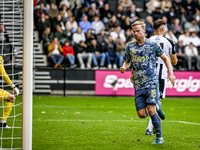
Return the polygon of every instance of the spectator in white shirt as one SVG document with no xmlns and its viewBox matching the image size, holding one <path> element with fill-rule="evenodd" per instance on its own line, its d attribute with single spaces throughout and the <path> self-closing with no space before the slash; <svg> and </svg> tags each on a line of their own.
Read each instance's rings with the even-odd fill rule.
<svg viewBox="0 0 200 150">
<path fill-rule="evenodd" d="M 119 39 L 122 39 L 124 43 L 126 40 L 126 38 L 124 32 L 123 33 L 120 26 L 118 26 L 114 29 L 116 30 L 110 33 L 110 34 L 114 42 L 118 42 Z"/>
<path fill-rule="evenodd" d="M 92 29 L 94 30 L 96 34 L 98 34 L 102 31 L 100 30 L 103 29 L 105 30 L 105 26 L 102 21 L 99 20 L 99 16 L 97 15 L 94 16 L 94 21 L 92 23 Z"/>
<path fill-rule="evenodd" d="M 188 70 L 192 70 L 192 59 L 195 59 L 196 61 L 196 66 L 197 70 L 200 70 L 200 56 L 198 55 L 198 51 L 196 47 L 194 46 L 192 42 L 190 42 L 190 43 L 187 47 L 186 45 L 185 52 L 187 58 Z"/>
</svg>

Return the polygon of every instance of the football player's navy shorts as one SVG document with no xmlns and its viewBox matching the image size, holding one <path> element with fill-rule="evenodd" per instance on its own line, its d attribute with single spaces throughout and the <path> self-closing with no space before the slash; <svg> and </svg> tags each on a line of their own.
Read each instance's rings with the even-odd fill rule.
<svg viewBox="0 0 200 150">
<path fill-rule="evenodd" d="M 147 89 L 143 89 L 135 91 L 135 104 L 137 111 L 138 111 L 147 107 L 147 105 L 151 105 L 155 106 L 158 102 L 160 98 L 160 96 L 159 89 L 157 88 L 149 88 Z"/>
</svg>

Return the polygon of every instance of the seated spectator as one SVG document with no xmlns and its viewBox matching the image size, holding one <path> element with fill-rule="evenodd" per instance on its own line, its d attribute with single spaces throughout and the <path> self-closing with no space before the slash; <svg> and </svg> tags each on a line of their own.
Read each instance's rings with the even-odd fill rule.
<svg viewBox="0 0 200 150">
<path fill-rule="evenodd" d="M 187 30 L 192 29 L 190 28 L 194 28 L 197 33 L 199 33 L 200 31 L 200 29 L 195 19 L 191 19 L 190 22 L 186 22 L 184 25 L 184 29 Z"/>
<path fill-rule="evenodd" d="M 66 21 L 66 25 L 65 25 L 68 32 L 69 33 L 71 34 L 76 32 L 78 27 L 78 25 L 75 19 L 75 17 L 71 16 L 67 22 Z"/>
<path fill-rule="evenodd" d="M 113 15 L 110 21 L 107 22 L 105 26 L 106 26 L 106 30 L 110 32 L 114 31 L 117 26 L 120 26 L 120 24 L 115 15 Z"/>
<path fill-rule="evenodd" d="M 160 7 L 156 7 L 155 11 L 152 12 L 152 16 L 154 21 L 156 21 L 158 19 L 162 18 L 163 15 L 160 10 Z"/>
<path fill-rule="evenodd" d="M 130 41 L 134 40 L 134 37 L 131 31 L 132 30 L 128 28 L 126 31 L 125 35 L 126 37 L 126 43 L 130 42 Z"/>
<path fill-rule="evenodd" d="M 196 60 L 196 67 L 199 72 L 200 70 L 200 56 L 198 55 L 198 51 L 196 47 L 194 46 L 192 42 L 190 42 L 190 43 L 187 47 L 186 45 L 185 52 L 187 58 L 188 70 L 192 70 L 192 60 Z"/>
<path fill-rule="evenodd" d="M 97 2 L 96 3 L 98 8 L 100 9 L 104 7 L 104 5 L 105 1 L 103 0 L 97 0 Z"/>
<path fill-rule="evenodd" d="M 124 31 L 125 32 L 128 28 L 131 29 L 132 29 L 131 26 L 130 17 L 128 16 L 126 16 L 124 21 L 121 22 L 121 27 Z"/>
<path fill-rule="evenodd" d="M 39 41 L 41 41 L 42 37 L 42 35 L 46 27 L 51 27 L 51 24 L 49 20 L 45 18 L 45 14 L 41 14 L 41 18 L 38 20 L 36 28 L 38 30 L 39 34 Z"/>
<path fill-rule="evenodd" d="M 105 34 L 105 32 L 102 28 L 100 34 L 97 35 L 97 41 L 101 46 L 104 50 L 105 48 L 105 43 L 108 36 L 109 35 Z"/>
<path fill-rule="evenodd" d="M 41 15 L 41 14 L 45 14 L 45 16 L 47 16 L 47 12 L 46 11 L 43 3 L 40 3 L 40 8 L 36 9 L 35 12 L 35 18 L 34 18 L 36 22 L 40 19 Z"/>
<path fill-rule="evenodd" d="M 190 20 L 190 18 L 187 13 L 183 7 L 181 7 L 180 11 L 178 16 L 180 20 L 180 24 L 182 25 L 186 23 L 186 22 Z"/>
<path fill-rule="evenodd" d="M 179 37 L 179 35 L 183 33 L 183 29 L 181 23 L 180 25 L 180 21 L 179 18 L 177 18 L 173 21 L 175 22 L 171 24 L 171 29 L 177 38 Z"/>
<path fill-rule="evenodd" d="M 5 29 L 3 24 L 1 22 L 0 27 L 0 43 L 7 43 L 11 42 L 9 41 L 9 37 L 7 31 Z"/>
<path fill-rule="evenodd" d="M 58 15 L 57 16 L 53 23 L 54 27 L 53 25 L 55 31 L 56 31 L 56 27 L 59 26 L 60 26 L 62 30 L 65 30 L 66 29 L 64 25 L 64 23 L 62 19 L 62 16 L 60 14 Z"/>
<path fill-rule="evenodd" d="M 95 34 L 99 34 L 102 28 L 104 31 L 105 27 L 105 26 L 102 21 L 99 20 L 99 16 L 97 15 L 94 16 L 94 21 L 92 23 L 92 29 L 94 30 Z"/>
<path fill-rule="evenodd" d="M 197 7 L 195 13 L 193 16 L 193 17 L 197 22 L 198 26 L 200 26 L 200 11 Z M 200 0 L 199 1 L 200 3 Z"/>
<path fill-rule="evenodd" d="M 162 16 L 162 20 L 165 22 L 166 26 L 166 32 L 170 30 L 171 30 L 171 25 L 168 21 L 168 18 L 166 16 Z"/>
<path fill-rule="evenodd" d="M 117 18 L 120 22 L 120 23 L 125 20 L 126 14 L 124 10 L 123 11 L 123 7 L 120 3 L 117 8 L 116 16 Z"/>
<path fill-rule="evenodd" d="M 75 18 L 79 18 L 79 16 L 81 13 L 82 5 L 82 1 L 80 0 L 71 0 L 69 1 L 70 3 L 70 7 L 69 7 L 72 12 L 73 13 Z"/>
<path fill-rule="evenodd" d="M 45 54 L 49 53 L 48 52 L 47 48 L 49 44 L 53 41 L 54 35 L 51 31 L 50 27 L 46 27 L 44 32 L 43 33 L 42 37 L 43 45 L 43 49 Z"/>
<path fill-rule="evenodd" d="M 92 35 L 92 30 L 90 29 L 88 29 L 85 35 L 86 39 L 86 43 L 87 45 L 91 44 L 90 40 L 91 42 L 91 39 L 96 39 L 96 37 L 93 33 Z"/>
<path fill-rule="evenodd" d="M 96 61 L 100 59 L 100 68 L 103 69 L 104 69 L 105 61 L 106 56 L 102 48 L 101 49 L 101 45 L 97 43 L 97 41 L 94 37 L 92 40 L 91 38 L 91 43 L 88 48 L 91 53 L 92 51 L 92 59 L 94 64 L 94 68 L 92 69 L 97 69 L 99 68 L 98 61 Z"/>
<path fill-rule="evenodd" d="M 169 12 L 170 8 L 172 8 L 172 2 L 169 0 L 162 0 L 161 3 L 161 10 L 164 14 L 164 12 Z"/>
<path fill-rule="evenodd" d="M 108 20 L 110 20 L 113 15 L 113 13 L 110 9 L 110 7 L 108 3 L 105 3 L 103 8 L 100 9 L 100 19 L 103 20 L 104 24 L 108 22 Z"/>
<path fill-rule="evenodd" d="M 173 41 L 175 44 L 178 43 L 178 40 L 171 30 L 170 29 L 167 33 L 166 31 L 165 37 Z"/>
<path fill-rule="evenodd" d="M 172 1 L 172 6 L 174 9 L 176 14 L 180 13 L 180 10 L 182 6 L 181 1 L 182 0 L 176 0 Z"/>
<path fill-rule="evenodd" d="M 49 17 L 50 22 L 51 22 L 53 28 L 53 23 L 57 16 L 58 16 L 59 12 L 57 9 L 55 4 L 53 3 L 51 3 L 51 6 L 47 13 Z M 52 31 L 53 31 L 53 30 L 52 29 Z"/>
<path fill-rule="evenodd" d="M 113 36 L 109 35 L 107 40 L 106 41 L 105 46 L 106 50 L 105 48 L 106 52 L 106 56 L 108 64 L 108 69 L 111 69 L 112 67 L 111 62 L 111 58 L 115 58 L 114 59 L 113 69 L 117 69 L 117 64 L 119 57 L 119 53 L 116 53 L 116 43 L 114 43 L 113 39 L 112 41 L 112 37 Z"/>
<path fill-rule="evenodd" d="M 88 21 L 88 16 L 86 15 L 84 16 L 83 17 L 82 21 L 79 22 L 79 25 L 84 33 L 86 33 L 88 29 L 92 29 L 92 25 L 90 21 Z"/>
<path fill-rule="evenodd" d="M 185 48 L 185 46 L 189 45 L 190 37 L 190 32 L 186 30 L 185 29 L 184 34 L 182 34 L 178 37 L 178 41 L 183 41 L 183 45 Z"/>
<path fill-rule="evenodd" d="M 195 29 L 194 28 L 190 28 L 189 30 L 190 34 L 189 38 L 189 42 L 192 42 L 195 47 L 199 47 L 200 45 L 200 39 L 197 35 L 197 33 Z"/>
<path fill-rule="evenodd" d="M 186 61 L 185 51 L 185 47 L 183 45 L 183 41 L 179 41 L 177 45 L 176 43 L 176 55 L 178 60 L 178 64 L 176 65 L 177 67 L 179 66 L 182 68 L 180 69 L 186 70 L 186 63 L 187 59 Z"/>
<path fill-rule="evenodd" d="M 13 47 L 13 46 L 10 42 L 8 34 L 6 30 L 5 29 L 4 25 L 2 24 L 0 24 L 0 45 L 1 53 L 5 63 L 12 61 L 11 58 L 12 55 L 11 55 Z M 8 43 L 6 44 L 3 43 Z"/>
<path fill-rule="evenodd" d="M 150 1 L 146 2 L 145 7 L 146 5 L 146 11 L 150 14 L 151 14 L 157 9 L 155 8 L 160 8 L 161 7 L 161 3 L 160 0 L 148 0 Z"/>
<path fill-rule="evenodd" d="M 119 40 L 120 39 L 122 39 L 124 43 L 126 40 L 126 38 L 124 32 L 123 33 L 120 26 L 118 26 L 114 29 L 116 30 L 110 33 L 110 34 L 113 40 L 113 41 L 117 43 Z"/>
<path fill-rule="evenodd" d="M 73 12 L 72 14 L 71 10 L 69 10 L 67 6 L 63 5 L 62 7 L 62 11 L 61 9 L 60 14 L 64 23 L 66 23 L 69 19 L 72 15 L 73 17 Z"/>
<path fill-rule="evenodd" d="M 88 12 L 88 20 L 92 22 L 95 15 L 96 16 L 100 16 L 100 13 L 98 8 L 97 8 L 95 3 L 93 3 L 92 2 L 91 7 Z"/>
<path fill-rule="evenodd" d="M 130 10 L 128 10 L 126 15 L 129 16 L 130 16 L 130 22 L 132 23 L 140 18 L 140 16 L 138 12 L 136 11 L 136 7 L 133 3 L 130 7 Z"/>
<path fill-rule="evenodd" d="M 151 16 L 147 16 L 146 19 L 146 28 L 147 38 L 151 37 L 152 36 L 154 32 L 153 23 L 153 18 Z"/>
<path fill-rule="evenodd" d="M 119 39 L 119 40 L 116 47 L 116 52 L 119 53 L 119 66 L 120 68 L 123 64 L 123 62 L 125 54 L 125 50 L 126 46 L 124 41 L 121 39 Z"/>
<path fill-rule="evenodd" d="M 86 43 L 84 42 L 86 41 L 85 34 L 83 33 L 81 28 L 79 27 L 78 26 L 77 33 L 74 33 L 73 36 L 73 41 L 75 44 L 75 49 L 77 56 L 80 66 L 81 69 L 85 69 L 85 65 L 83 61 L 83 59 L 87 59 L 87 68 L 89 69 L 91 68 L 92 58 L 92 54 L 90 53 L 89 52 L 87 48 L 88 47 Z"/>
<path fill-rule="evenodd" d="M 130 7 L 133 3 L 133 1 L 131 0 L 118 0 L 118 6 L 121 5 L 123 10 L 126 11 L 128 11 Z"/>
<path fill-rule="evenodd" d="M 170 24 L 174 22 L 174 21 L 178 16 L 178 14 L 175 14 L 174 8 L 170 8 L 168 13 L 167 11 L 165 14 L 165 15 L 167 18 Z"/>
<path fill-rule="evenodd" d="M 64 57 L 62 54 L 63 50 L 62 47 L 59 42 L 57 37 L 54 37 L 53 42 L 48 45 L 48 57 L 52 60 L 54 64 L 54 68 L 60 67 L 61 69 L 62 67 L 62 65 L 61 65 L 63 61 Z"/>
<path fill-rule="evenodd" d="M 182 0 L 182 5 L 190 18 L 191 19 L 193 14 L 195 13 L 196 3 L 192 0 L 184 0 L 183 2 Z"/>
<path fill-rule="evenodd" d="M 70 64 L 70 67 L 71 69 L 76 67 L 75 60 L 75 54 L 74 50 L 72 46 L 70 46 L 70 44 L 68 40 L 66 40 L 65 43 L 62 48 L 63 48 L 63 56 L 65 56 L 65 58 L 69 60 Z"/>
<path fill-rule="evenodd" d="M 60 7 L 66 6 L 64 7 L 70 8 L 70 4 L 68 0 L 58 0 L 60 1 L 59 6 Z"/>
<path fill-rule="evenodd" d="M 58 32 L 55 33 L 55 37 L 57 37 L 60 43 L 63 45 L 66 40 L 68 40 L 68 37 L 67 30 L 62 30 L 62 28 L 58 25 L 56 27 L 56 31 Z"/>
</svg>

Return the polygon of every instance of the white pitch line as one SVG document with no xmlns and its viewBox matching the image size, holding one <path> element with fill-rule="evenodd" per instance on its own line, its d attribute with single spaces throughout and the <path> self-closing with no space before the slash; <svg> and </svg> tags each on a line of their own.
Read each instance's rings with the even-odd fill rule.
<svg viewBox="0 0 200 150">
<path fill-rule="evenodd" d="M 39 121 L 46 122 L 137 122 L 141 123 L 143 122 L 147 122 L 147 120 L 84 120 L 68 119 L 44 119 L 36 120 L 36 119 L 32 121 L 36 121 L 41 122 Z M 160 122 L 167 123 L 180 123 L 185 124 L 196 125 L 200 125 L 200 123 L 188 122 L 183 121 L 169 120 L 165 120 L 167 121 L 162 121 Z M 18 121 L 23 121 L 21 120 L 15 120 Z"/>
<path fill-rule="evenodd" d="M 121 107 L 109 106 L 56 106 L 42 105 L 35 105 L 32 107 L 36 107 L 41 108 L 39 107 L 46 108 L 46 107 L 49 108 L 47 107 L 53 108 L 57 108 L 55 107 L 60 108 L 135 108 L 135 106 L 131 107 L 130 106 L 126 106 L 122 107 L 121 105 Z M 161 107 L 163 108 L 167 108 L 180 109 L 200 109 L 200 107 Z"/>
</svg>

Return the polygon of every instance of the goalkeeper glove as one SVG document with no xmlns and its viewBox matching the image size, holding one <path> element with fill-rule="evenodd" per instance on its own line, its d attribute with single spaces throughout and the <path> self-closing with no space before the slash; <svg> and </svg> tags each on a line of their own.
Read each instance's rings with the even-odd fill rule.
<svg viewBox="0 0 200 150">
<path fill-rule="evenodd" d="M 9 86 L 14 90 L 15 96 L 17 96 L 19 95 L 19 90 L 13 83 Z"/>
</svg>

